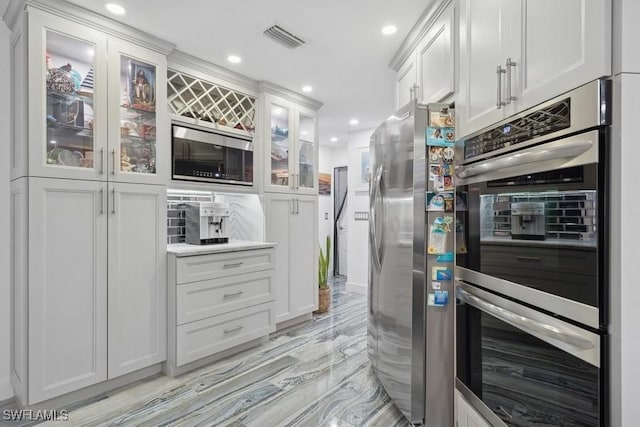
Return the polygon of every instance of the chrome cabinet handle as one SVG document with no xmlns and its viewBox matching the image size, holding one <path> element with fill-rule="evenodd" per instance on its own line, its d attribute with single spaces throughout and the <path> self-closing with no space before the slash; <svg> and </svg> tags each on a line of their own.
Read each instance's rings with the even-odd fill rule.
<svg viewBox="0 0 640 427">
<path fill-rule="evenodd" d="M 238 292 L 229 293 L 225 293 L 223 297 L 225 298 L 229 298 L 231 297 L 240 295 L 244 293 L 243 291 L 236 291 Z"/>
<path fill-rule="evenodd" d="M 291 212 L 290 212 L 291 214 L 295 214 L 295 199 L 291 199 L 290 202 L 291 200 Z"/>
<path fill-rule="evenodd" d="M 505 104 L 502 100 L 502 74 L 507 72 L 505 71 L 507 70 L 503 69 L 500 65 L 498 65 L 496 70 L 497 80 L 497 94 L 496 107 L 497 109 L 501 109 Z"/>
<path fill-rule="evenodd" d="M 104 174 L 104 148 L 101 148 L 100 151 L 101 155 L 100 153 L 100 174 Z"/>
<path fill-rule="evenodd" d="M 104 190 L 102 187 L 99 192 L 100 202 L 100 209 L 99 213 L 102 214 L 104 213 Z"/>
<path fill-rule="evenodd" d="M 223 268 L 225 269 L 230 268 L 237 268 L 243 265 L 245 263 L 241 262 L 236 262 L 238 263 L 234 263 L 224 264 Z"/>
<path fill-rule="evenodd" d="M 112 213 L 115 214 L 116 212 L 116 191 L 114 187 L 112 190 Z"/>
<path fill-rule="evenodd" d="M 299 214 L 299 199 L 295 199 L 296 201 L 296 209 L 295 213 L 298 214 Z"/>
<path fill-rule="evenodd" d="M 244 327 L 240 325 L 230 329 L 225 329 L 224 332 L 225 335 L 233 332 L 240 331 Z"/>
<path fill-rule="evenodd" d="M 113 166 L 112 171 L 112 175 L 115 175 L 116 167 L 116 150 L 115 147 L 112 151 L 112 162 Z"/>
<path fill-rule="evenodd" d="M 507 58 L 506 63 L 506 96 L 504 104 L 509 104 L 513 101 L 517 99 L 515 96 L 512 96 L 512 68 L 518 64 L 510 59 L 512 58 Z"/>
</svg>

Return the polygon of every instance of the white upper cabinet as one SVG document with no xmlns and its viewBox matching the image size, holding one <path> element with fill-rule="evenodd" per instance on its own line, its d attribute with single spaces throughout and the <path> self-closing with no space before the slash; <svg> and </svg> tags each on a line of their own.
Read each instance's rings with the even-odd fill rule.
<svg viewBox="0 0 640 427">
<path fill-rule="evenodd" d="M 124 182 L 163 184 L 169 179 L 170 151 L 170 132 L 167 111 L 166 56 L 125 41 L 110 38 L 108 44 L 109 70 L 109 160 L 108 164 L 109 180 Z"/>
<path fill-rule="evenodd" d="M 104 155 L 107 148 L 107 38 L 97 31 L 79 24 L 32 9 L 29 13 L 28 85 L 29 107 L 28 125 L 29 151 L 21 153 L 28 157 L 28 170 L 22 174 L 33 176 L 99 180 L 106 179 L 106 167 Z M 16 68 L 13 73 L 24 72 L 21 68 Z M 13 141 L 19 145 L 23 141 Z M 18 67 L 22 64 L 13 64 Z"/>
<path fill-rule="evenodd" d="M 509 0 L 462 0 L 460 6 L 460 72 L 459 91 L 456 98 L 456 134 L 462 136 L 489 125 L 504 117 L 504 109 L 500 102 L 503 98 L 502 89 L 506 79 L 504 67 L 512 43 L 509 37 L 509 26 L 514 24 L 515 17 L 509 14 Z"/>
<path fill-rule="evenodd" d="M 457 127 L 459 136 L 463 137 L 510 116 L 591 81 L 611 74 L 611 0 L 568 0 L 560 2 L 549 0 L 462 0 L 460 24 L 460 89 L 456 98 Z"/>
<path fill-rule="evenodd" d="M 265 156 L 265 168 L 267 172 L 265 182 L 265 192 L 280 192 L 317 195 L 318 187 L 317 182 L 318 170 L 317 119 L 315 111 L 278 97 L 267 94 L 266 98 L 265 119 L 268 129 L 265 125 L 266 140 L 270 151 Z"/>
<path fill-rule="evenodd" d="M 15 148 L 14 153 L 29 158 L 22 161 L 28 170 L 14 170 L 14 176 L 30 176 L 119 181 L 142 183 L 165 183 L 168 176 L 170 146 L 166 99 L 166 59 L 163 54 L 107 35 L 91 27 L 34 9 L 28 9 L 28 64 L 14 63 L 14 73 L 23 72 L 25 64 L 28 70 L 28 152 Z M 21 51 L 20 45 L 14 45 L 14 56 Z M 21 124 L 14 124 L 15 129 L 21 129 Z M 16 97 L 25 95 L 18 90 Z M 24 143 L 16 139 L 13 144 Z M 14 163 L 22 163 L 18 158 Z"/>
<path fill-rule="evenodd" d="M 396 82 L 396 110 L 407 104 L 414 96 L 415 85 L 417 84 L 417 76 L 416 57 L 413 53 L 403 64 L 397 73 Z"/>
<path fill-rule="evenodd" d="M 521 68 L 516 65 L 518 84 L 515 89 L 519 98 L 516 102 L 518 111 L 531 107 L 593 80 L 611 74 L 611 0 L 565 0 L 561 1 L 547 0 L 524 0 L 521 4 L 522 39 Z"/>
<path fill-rule="evenodd" d="M 425 104 L 435 102 L 442 102 L 455 92 L 455 63 L 454 40 L 455 20 L 454 8 L 450 7 L 439 18 L 416 48 L 417 80 L 418 90 L 417 97 L 420 102 Z"/>
</svg>

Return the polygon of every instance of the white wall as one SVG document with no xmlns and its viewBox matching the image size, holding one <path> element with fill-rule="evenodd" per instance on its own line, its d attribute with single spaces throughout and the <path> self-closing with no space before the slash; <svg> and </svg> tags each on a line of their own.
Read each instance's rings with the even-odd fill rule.
<svg viewBox="0 0 640 427">
<path fill-rule="evenodd" d="M 9 85 L 10 61 L 9 45 L 10 33 L 4 23 L 0 21 L 0 146 L 4 147 L 3 152 L 0 156 L 0 227 L 4 228 L 0 233 L 3 237 L 0 241 L 0 402 L 14 396 L 10 381 L 10 288 L 9 275 L 10 240 L 8 237 L 10 233 L 9 186 L 9 137 L 10 119 L 9 115 L 10 107 Z"/>
<path fill-rule="evenodd" d="M 368 221 L 354 221 L 354 212 L 359 211 L 369 211 L 369 199 L 368 190 L 359 191 L 360 174 L 360 148 L 369 148 L 369 139 L 374 129 L 367 130 L 350 133 L 348 144 L 348 162 L 349 170 L 348 175 L 349 189 L 347 214 L 348 218 L 348 246 L 347 287 L 351 289 L 366 292 L 368 288 Z"/>
<path fill-rule="evenodd" d="M 610 236 L 610 254 L 611 270 L 610 279 L 611 316 L 610 320 L 611 406 L 611 426 L 628 426 L 637 425 L 640 418 L 640 407 L 637 402 L 640 395 L 640 334 L 637 327 L 640 322 L 640 312 L 637 307 L 640 300 L 640 286 L 638 286 L 638 242 L 640 238 L 640 201 L 638 197 L 637 184 L 640 180 L 640 171 L 637 162 L 640 157 L 640 146 L 638 142 L 638 116 L 640 116 L 640 76 L 636 73 L 624 73 L 615 77 L 613 110 L 614 122 L 611 145 L 612 157 L 611 161 Z"/>
<path fill-rule="evenodd" d="M 334 167 L 333 160 L 333 150 L 331 147 L 319 146 L 319 173 L 328 173 L 332 175 L 331 188 L 331 195 L 319 195 L 319 209 L 319 230 L 318 237 L 320 247 L 324 250 L 326 243 L 326 236 L 330 237 L 332 242 L 331 246 L 333 249 L 333 228 L 334 224 L 333 217 L 334 213 L 333 208 L 334 186 L 333 171 Z M 330 258 L 329 275 L 331 276 L 333 272 L 333 265 L 334 255 L 332 249 Z"/>
<path fill-rule="evenodd" d="M 637 46 L 640 39 L 640 28 L 637 24 L 637 17 L 640 12 L 640 3 L 636 0 L 613 0 L 613 43 L 614 63 L 613 120 L 611 145 L 610 220 L 610 301 L 610 352 L 611 426 L 636 426 L 640 417 L 640 406 L 638 400 L 640 393 L 640 333 L 637 328 L 640 323 L 640 287 L 638 283 L 638 243 L 640 239 L 640 201 L 638 197 L 637 184 L 640 180 L 640 170 L 637 165 L 640 154 L 638 118 L 640 114 L 640 60 L 637 54 Z"/>
</svg>

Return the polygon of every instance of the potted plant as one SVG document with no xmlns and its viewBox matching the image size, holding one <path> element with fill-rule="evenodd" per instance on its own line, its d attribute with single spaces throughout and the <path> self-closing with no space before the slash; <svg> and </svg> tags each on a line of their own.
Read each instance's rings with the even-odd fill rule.
<svg viewBox="0 0 640 427">
<path fill-rule="evenodd" d="M 319 259 L 318 281 L 319 291 L 319 307 L 316 313 L 324 313 L 329 309 L 330 301 L 330 289 L 327 282 L 330 259 L 330 239 L 328 235 L 326 238 L 326 250 L 325 254 L 320 246 Z"/>
</svg>

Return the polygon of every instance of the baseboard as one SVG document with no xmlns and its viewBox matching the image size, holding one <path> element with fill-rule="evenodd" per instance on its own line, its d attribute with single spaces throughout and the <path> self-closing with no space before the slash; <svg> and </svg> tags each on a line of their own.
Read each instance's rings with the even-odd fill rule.
<svg viewBox="0 0 640 427">
<path fill-rule="evenodd" d="M 295 318 L 284 321 L 281 322 L 276 324 L 276 331 L 279 331 L 285 328 L 301 323 L 305 321 L 312 320 L 313 316 L 312 313 L 307 313 L 309 314 L 302 315 Z"/>
<path fill-rule="evenodd" d="M 364 294 L 368 293 L 368 285 L 359 283 L 351 282 L 347 281 L 345 286 L 347 291 L 355 292 L 360 293 L 364 293 Z"/>
<path fill-rule="evenodd" d="M 24 409 L 41 410 L 64 409 L 83 401 L 90 401 L 95 399 L 99 399 L 102 394 L 126 387 L 130 387 L 138 381 L 145 380 L 161 373 L 161 364 L 159 363 L 149 367 L 127 374 L 111 380 L 92 385 L 82 389 L 74 391 L 64 395 L 31 405 L 23 405 L 21 401 L 17 403 Z"/>
<path fill-rule="evenodd" d="M 9 377 L 5 379 L 1 379 L 0 382 L 0 403 L 4 401 L 11 400 L 14 396 L 13 388 Z"/>
</svg>

